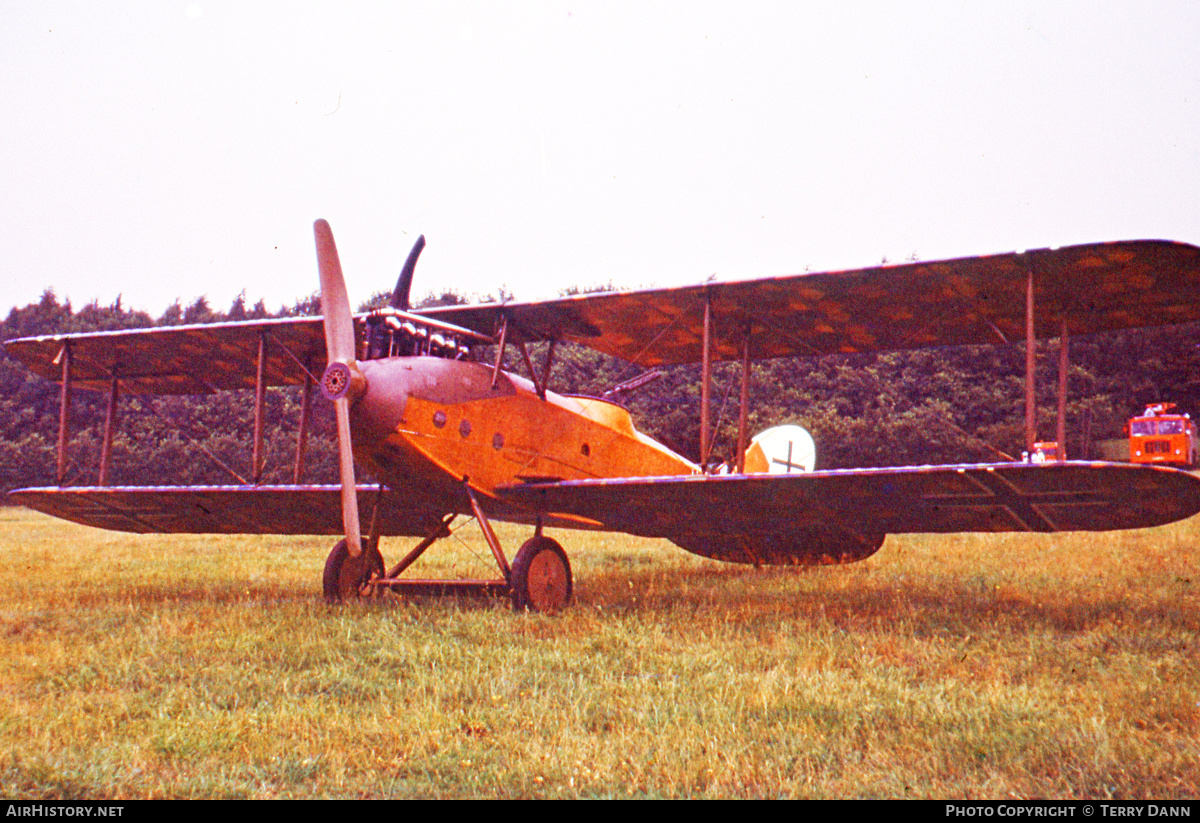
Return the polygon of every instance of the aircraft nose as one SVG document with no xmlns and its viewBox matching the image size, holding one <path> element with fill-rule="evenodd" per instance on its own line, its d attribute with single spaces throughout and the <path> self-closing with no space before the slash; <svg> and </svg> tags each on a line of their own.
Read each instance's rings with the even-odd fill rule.
<svg viewBox="0 0 1200 823">
<path fill-rule="evenodd" d="M 355 364 L 362 380 L 362 388 L 352 401 L 352 415 L 356 425 L 369 437 L 384 437 L 402 423 L 412 385 L 413 367 L 400 358 L 393 359 L 360 361 Z"/>
</svg>

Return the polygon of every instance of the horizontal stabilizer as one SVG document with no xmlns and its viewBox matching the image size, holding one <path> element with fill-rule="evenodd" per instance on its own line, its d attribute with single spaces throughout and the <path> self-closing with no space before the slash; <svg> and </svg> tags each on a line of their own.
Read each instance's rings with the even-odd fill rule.
<svg viewBox="0 0 1200 823">
<path fill-rule="evenodd" d="M 237 486 L 24 488 L 8 493 L 11 501 L 65 520 L 104 529 L 140 533 L 280 534 L 307 535 L 339 535 L 343 534 L 341 486 L 310 485 L 306 486 Z M 380 534 L 418 536 L 428 534 L 440 521 L 439 513 L 398 504 L 399 496 L 385 490 L 380 512 Z M 369 513 L 377 495 L 377 486 L 358 485 L 359 506 Z"/>
</svg>

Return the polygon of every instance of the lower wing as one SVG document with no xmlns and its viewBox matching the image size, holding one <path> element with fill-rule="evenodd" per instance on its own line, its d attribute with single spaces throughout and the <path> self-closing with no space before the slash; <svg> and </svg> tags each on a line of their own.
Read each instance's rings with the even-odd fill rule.
<svg viewBox="0 0 1200 823">
<path fill-rule="evenodd" d="M 9 492 L 9 500 L 69 521 L 110 530 L 143 533 L 292 534 L 339 535 L 343 533 L 340 486 L 243 486 L 26 488 Z M 385 491 L 380 511 L 380 534 L 420 536 L 430 533 L 441 520 L 424 508 L 396 505 L 395 494 Z M 370 512 L 379 491 L 376 486 L 358 486 L 359 505 L 364 512 Z"/>
<path fill-rule="evenodd" d="M 1104 531 L 1162 525 L 1200 513 L 1200 479 L 1186 472 L 1157 466 L 1071 462 L 1067 463 L 940 466 L 825 471 L 800 474 L 689 476 L 529 483 L 500 490 L 501 499 L 518 511 L 574 517 L 610 530 L 670 539 L 690 551 L 723 560 L 757 563 L 822 563 L 860 559 L 876 551 L 887 533 Z M 73 522 L 113 530 L 146 533 L 342 534 L 340 491 L 338 486 L 220 486 L 216 487 L 123 487 L 29 488 L 9 492 L 12 501 Z M 402 495 L 384 491 L 379 524 L 380 534 L 418 536 L 430 533 L 440 521 L 431 507 L 414 505 Z M 378 493 L 375 486 L 359 486 L 360 506 L 369 511 Z"/>
<path fill-rule="evenodd" d="M 726 560 L 757 563 L 813 563 L 858 560 L 876 551 L 886 533 L 1106 531 L 1162 525 L 1200 513 L 1200 478 L 1179 470 L 1161 467 L 1079 462 L 1049 464 L 1013 463 L 840 470 L 778 475 L 714 475 L 534 483 L 504 488 L 502 497 L 536 511 L 580 516 L 602 523 L 606 529 L 669 539 L 693 552 Z"/>
</svg>

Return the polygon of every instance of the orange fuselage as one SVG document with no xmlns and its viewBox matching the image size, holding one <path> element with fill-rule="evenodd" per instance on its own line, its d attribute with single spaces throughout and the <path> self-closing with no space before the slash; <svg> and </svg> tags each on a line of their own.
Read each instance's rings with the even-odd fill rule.
<svg viewBox="0 0 1200 823">
<path fill-rule="evenodd" d="M 417 356 L 358 361 L 367 386 L 351 407 L 355 459 L 389 487 L 404 490 L 432 506 L 462 508 L 464 477 L 474 491 L 494 499 L 496 488 L 531 481 L 693 474 L 700 468 L 634 428 L 627 409 L 601 399 L 547 394 L 541 399 L 531 382 L 501 370 L 493 383 L 494 369 L 481 363 Z"/>
</svg>

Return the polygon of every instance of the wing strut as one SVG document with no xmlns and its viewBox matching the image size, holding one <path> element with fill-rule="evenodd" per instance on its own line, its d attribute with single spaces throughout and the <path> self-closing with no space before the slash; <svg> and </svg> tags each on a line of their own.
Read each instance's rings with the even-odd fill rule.
<svg viewBox="0 0 1200 823">
<path fill-rule="evenodd" d="M 499 332 L 496 361 L 494 366 L 491 386 L 492 390 L 496 388 L 499 374 L 503 363 L 504 352 L 507 340 L 508 323 L 507 316 L 503 314 L 501 328 Z"/>
<path fill-rule="evenodd" d="M 287 357 L 291 359 L 303 374 L 304 380 L 300 399 L 301 405 L 293 472 L 293 483 L 299 485 L 303 477 L 310 417 L 312 389 L 317 380 L 312 371 L 312 352 L 307 353 L 303 361 L 277 336 L 273 336 L 269 338 Z"/>
<path fill-rule="evenodd" d="M 1036 358 L 1034 279 L 1033 269 L 1031 261 L 1027 271 L 1026 294 L 1026 366 L 1025 389 L 1025 436 L 1027 453 L 1032 455 L 1037 437 L 1036 400 Z M 1066 312 L 1062 311 L 1059 341 L 1059 364 L 1056 424 L 1056 439 L 1060 461 L 1065 458 L 1067 381 L 1069 365 L 1069 336 Z"/>
<path fill-rule="evenodd" d="M 1037 341 L 1033 329 L 1033 261 L 1027 262 L 1027 272 L 1025 284 L 1025 450 L 1032 455 L 1033 445 L 1038 438 L 1037 381 L 1035 376 L 1037 369 Z M 1070 337 L 1067 327 L 1067 311 L 1063 310 L 1060 319 L 1062 324 L 1058 336 L 1058 406 L 1055 424 L 1055 437 L 1058 444 L 1058 459 L 1067 459 L 1067 372 L 1070 365 Z"/>
<path fill-rule="evenodd" d="M 111 452 L 116 422 L 117 406 L 119 391 L 118 367 L 113 364 L 105 421 L 97 485 L 105 487 L 108 483 L 108 476 L 111 458 Z"/>
<path fill-rule="evenodd" d="M 707 471 L 707 465 L 711 444 L 711 439 L 709 430 L 711 413 L 710 404 L 711 378 L 711 359 L 712 325 L 711 298 L 707 290 L 705 294 L 702 347 L 701 408 L 700 435 L 700 463 L 702 470 Z"/>
<path fill-rule="evenodd" d="M 267 341 L 265 332 L 260 332 L 258 344 L 255 393 L 253 442 L 252 449 L 252 469 L 251 473 L 254 484 L 259 485 L 262 481 L 264 458 L 263 444 L 264 426 L 266 349 Z"/>
<path fill-rule="evenodd" d="M 1032 456 L 1036 438 L 1035 369 L 1036 340 L 1034 330 L 1034 285 L 1032 264 L 1030 260 L 1028 267 L 1026 290 L 1026 366 L 1025 389 L 1025 436 L 1027 452 Z"/>
<path fill-rule="evenodd" d="M 1065 312 L 1061 319 L 1061 328 L 1059 344 L 1059 370 L 1056 436 L 1058 445 L 1059 460 L 1066 460 L 1065 439 L 1066 441 L 1065 425 L 1068 363 L 1069 359 L 1069 339 Z"/>
<path fill-rule="evenodd" d="M 65 482 L 67 463 L 67 449 L 69 437 L 69 421 L 71 401 L 71 351 L 69 342 L 64 342 L 58 356 L 62 370 L 62 384 L 60 396 L 60 416 L 58 433 L 56 477 L 57 485 L 63 486 Z"/>
<path fill-rule="evenodd" d="M 748 424 L 747 416 L 748 400 L 748 388 L 750 368 L 749 356 L 752 328 L 748 323 L 743 343 L 739 413 L 737 449 L 736 456 L 736 471 L 739 475 L 744 473 L 745 453 L 747 448 Z"/>
<path fill-rule="evenodd" d="M 302 390 L 301 401 L 300 418 L 298 426 L 296 452 L 293 476 L 293 482 L 298 486 L 301 482 L 304 469 L 312 395 L 313 377 L 306 363 L 304 367 L 304 384 Z"/>
</svg>

